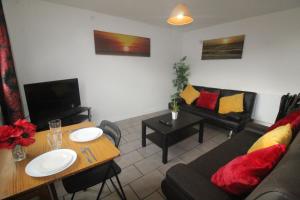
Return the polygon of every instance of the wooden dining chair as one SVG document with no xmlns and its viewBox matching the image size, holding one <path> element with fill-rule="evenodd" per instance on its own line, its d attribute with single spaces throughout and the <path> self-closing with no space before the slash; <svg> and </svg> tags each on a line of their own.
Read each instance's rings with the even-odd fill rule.
<svg viewBox="0 0 300 200">
<path fill-rule="evenodd" d="M 71 176 L 63 179 L 62 182 L 66 191 L 73 194 L 71 200 L 73 200 L 76 193 L 82 190 L 86 190 L 88 188 L 98 184 L 102 182 L 100 189 L 98 193 L 97 200 L 99 199 L 103 190 L 105 184 L 108 178 L 119 196 L 122 200 L 126 200 L 126 197 L 118 176 L 121 172 L 121 168 L 117 164 L 116 162 L 112 160 L 103 164 Z M 107 120 L 103 120 L 98 128 L 101 128 L 105 134 L 109 136 L 115 144 L 116 147 L 118 148 L 121 138 L 121 132 L 117 125 Z M 117 180 L 118 188 L 112 179 L 114 176 Z"/>
</svg>

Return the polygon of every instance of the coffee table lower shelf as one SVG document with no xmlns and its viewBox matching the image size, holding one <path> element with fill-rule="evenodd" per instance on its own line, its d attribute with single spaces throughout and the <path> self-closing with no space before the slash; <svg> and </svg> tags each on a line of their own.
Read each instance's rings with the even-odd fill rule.
<svg viewBox="0 0 300 200">
<path fill-rule="evenodd" d="M 183 130 L 177 131 L 168 136 L 168 143 L 167 147 L 171 146 L 193 135 L 198 133 L 199 131 L 196 129 L 192 127 L 190 127 Z M 154 132 L 147 134 L 145 137 L 155 144 L 161 148 L 163 148 L 163 134 L 158 132 Z"/>
</svg>

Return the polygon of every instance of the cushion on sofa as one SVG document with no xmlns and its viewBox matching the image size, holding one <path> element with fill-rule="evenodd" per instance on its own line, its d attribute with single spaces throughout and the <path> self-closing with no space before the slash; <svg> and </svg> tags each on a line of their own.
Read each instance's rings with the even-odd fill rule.
<svg viewBox="0 0 300 200">
<path fill-rule="evenodd" d="M 298 119 L 300 116 L 300 110 L 296 110 L 296 111 L 290 113 L 286 116 L 283 118 L 279 120 L 270 127 L 269 126 L 268 131 L 270 131 L 280 126 L 285 125 L 289 123 L 291 124 L 293 129 L 295 129 L 295 131 L 296 133 L 299 128 L 299 122 L 300 120 Z"/>
<path fill-rule="evenodd" d="M 186 104 L 190 105 L 191 104 L 198 98 L 200 94 L 198 90 L 196 90 L 193 86 L 189 84 L 190 85 L 187 85 L 185 89 L 180 93 L 180 97 L 184 99 L 186 103 Z"/>
<path fill-rule="evenodd" d="M 233 112 L 238 113 L 243 112 L 244 110 L 244 93 L 239 93 L 241 94 L 237 94 L 229 96 L 221 97 L 219 101 L 219 108 L 218 112 L 221 114 L 225 114 Z"/>
<path fill-rule="evenodd" d="M 268 176 L 264 178 L 264 179 L 246 199 L 247 200 L 300 200 L 300 192 L 299 188 L 300 182 L 300 169 L 299 171 L 300 165 L 300 134 L 297 134 L 288 148 L 287 151 L 283 157 L 273 170 L 272 170 Z M 269 192 L 274 194 L 271 196 L 268 196 Z M 279 193 L 275 194 L 272 192 L 276 191 Z M 269 199 L 268 197 L 273 197 Z"/>
<path fill-rule="evenodd" d="M 250 119 L 250 117 L 248 113 L 229 113 L 223 116 L 226 118 L 237 122 L 239 122 L 245 120 Z"/>
<path fill-rule="evenodd" d="M 211 181 L 217 186 L 227 192 L 236 195 L 240 195 L 252 191 L 261 181 L 273 168 L 278 162 L 286 150 L 286 146 L 281 144 L 277 144 L 245 155 L 240 156 L 234 159 L 221 168 L 211 177 Z"/>
<path fill-rule="evenodd" d="M 219 94 L 218 92 L 210 92 L 205 90 L 201 90 L 200 93 L 201 94 L 196 103 L 196 106 L 201 108 L 205 108 L 211 110 L 215 110 L 215 109 L 217 102 Z"/>
<path fill-rule="evenodd" d="M 248 151 L 248 153 L 271 146 L 277 144 L 284 144 L 288 146 L 292 138 L 292 129 L 290 124 L 286 124 L 288 125 L 281 126 L 265 134 L 258 139 L 251 147 Z"/>
</svg>

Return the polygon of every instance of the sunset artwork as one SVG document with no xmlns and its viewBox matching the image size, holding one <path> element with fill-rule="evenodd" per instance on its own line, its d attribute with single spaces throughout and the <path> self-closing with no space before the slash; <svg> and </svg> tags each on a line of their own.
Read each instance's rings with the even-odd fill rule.
<svg viewBox="0 0 300 200">
<path fill-rule="evenodd" d="M 123 34 L 107 32 L 94 30 L 94 32 L 95 50 L 96 54 L 115 55 L 141 56 L 146 57 L 150 57 L 150 38 L 147 38 L 136 36 L 127 35 Z"/>
<path fill-rule="evenodd" d="M 242 57 L 244 43 L 245 35 L 238 35 L 240 36 L 235 36 L 224 38 L 208 40 L 203 41 L 202 56 L 202 60 L 224 59 L 241 59 Z"/>
</svg>

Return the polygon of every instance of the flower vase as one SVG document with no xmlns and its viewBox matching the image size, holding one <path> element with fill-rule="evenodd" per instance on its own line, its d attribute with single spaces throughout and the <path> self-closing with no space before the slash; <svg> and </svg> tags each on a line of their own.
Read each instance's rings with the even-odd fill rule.
<svg viewBox="0 0 300 200">
<path fill-rule="evenodd" d="M 24 149 L 21 145 L 16 145 L 12 150 L 12 155 L 15 162 L 18 162 L 24 160 L 26 157 L 26 153 Z"/>
<path fill-rule="evenodd" d="M 176 120 L 178 117 L 178 112 L 176 112 L 172 111 L 172 120 Z"/>
</svg>

